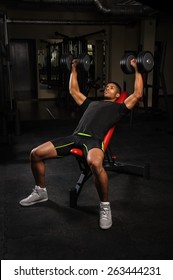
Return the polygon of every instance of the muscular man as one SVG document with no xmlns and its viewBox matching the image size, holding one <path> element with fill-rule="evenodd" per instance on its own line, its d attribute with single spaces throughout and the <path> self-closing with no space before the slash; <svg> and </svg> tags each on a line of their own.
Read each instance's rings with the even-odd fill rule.
<svg viewBox="0 0 173 280">
<path fill-rule="evenodd" d="M 104 152 L 104 145 L 103 140 L 104 136 L 111 126 L 117 123 L 117 121 L 131 110 L 138 102 L 141 98 L 143 93 L 143 81 L 142 76 L 138 71 L 136 61 L 134 58 L 130 63 L 135 70 L 135 75 L 134 90 L 132 94 L 128 96 L 124 103 L 120 104 L 115 102 L 119 97 L 121 93 L 120 86 L 115 82 L 109 82 L 106 86 L 104 92 L 104 100 L 100 101 L 90 101 L 84 94 L 80 92 L 77 75 L 76 65 L 76 61 L 73 59 L 69 85 L 69 90 L 71 95 L 75 101 L 81 108 L 84 112 L 75 130 L 71 135 L 51 140 L 33 149 L 30 154 L 31 168 L 35 181 L 35 187 L 30 195 L 19 202 L 23 206 L 28 206 L 48 200 L 48 197 L 45 180 L 45 160 L 52 158 L 62 157 L 70 154 L 70 150 L 74 147 L 78 147 L 83 149 L 88 164 L 92 172 L 96 189 L 97 189 L 100 201 L 100 212 L 99 225 L 101 229 L 109 229 L 112 225 L 112 218 L 110 204 L 108 196 L 108 176 L 103 166 Z"/>
</svg>

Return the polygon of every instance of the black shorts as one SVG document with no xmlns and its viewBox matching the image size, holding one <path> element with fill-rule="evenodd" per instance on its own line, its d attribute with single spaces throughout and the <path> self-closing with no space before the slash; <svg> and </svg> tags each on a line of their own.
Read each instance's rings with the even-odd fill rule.
<svg viewBox="0 0 173 280">
<path fill-rule="evenodd" d="M 88 151 L 92 149 L 93 148 L 98 148 L 104 151 L 104 146 L 103 141 L 102 141 L 91 136 L 72 135 L 69 136 L 56 138 L 51 140 L 57 152 L 58 157 L 62 157 L 70 154 L 70 150 L 73 148 L 78 148 L 82 150 L 85 156 L 87 155 Z"/>
</svg>

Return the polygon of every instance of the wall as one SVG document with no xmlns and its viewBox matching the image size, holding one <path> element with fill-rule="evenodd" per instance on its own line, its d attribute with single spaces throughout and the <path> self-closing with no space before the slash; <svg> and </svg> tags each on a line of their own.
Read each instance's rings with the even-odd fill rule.
<svg viewBox="0 0 173 280">
<path fill-rule="evenodd" d="M 156 30 L 156 41 L 162 41 L 167 43 L 166 55 L 165 58 L 164 71 L 164 75 L 167 87 L 167 90 L 169 95 L 173 95 L 173 83 L 172 74 L 173 56 L 173 38 L 172 34 L 173 26 L 173 21 L 172 19 L 168 19 L 168 20 L 158 22 Z M 163 92 L 160 93 L 163 94 Z"/>
<path fill-rule="evenodd" d="M 119 61 L 125 49 L 126 50 L 136 50 L 139 44 L 143 42 L 145 47 L 153 49 L 153 41 L 167 41 L 167 47 L 164 72 L 167 87 L 169 95 L 173 95 L 172 69 L 173 55 L 172 48 L 173 50 L 173 36 L 170 35 L 172 31 L 173 23 L 171 19 L 166 21 L 158 20 L 156 24 L 151 20 L 142 19 L 138 24 L 130 26 L 126 26 L 114 25 L 110 26 L 96 25 L 90 25 L 84 24 L 84 25 L 68 24 L 57 24 L 59 23 L 51 24 L 30 24 L 26 23 L 16 24 L 8 23 L 8 30 L 9 38 L 30 38 L 38 40 L 39 39 L 50 39 L 57 38 L 54 32 L 59 32 L 68 36 L 78 36 L 98 31 L 104 28 L 106 31 L 106 35 L 98 35 L 92 36 L 92 40 L 98 40 L 102 39 L 107 40 L 107 53 L 106 78 L 109 80 L 118 80 L 122 86 L 125 81 L 129 92 L 133 90 L 133 80 L 131 76 L 123 74 L 119 65 Z M 34 11 L 30 12 L 22 12 L 22 19 L 24 20 L 28 18 L 47 20 L 51 19 L 52 20 L 59 21 L 69 19 L 69 21 L 78 20 L 91 20 L 94 15 L 70 13 L 51 13 L 50 18 L 47 12 L 38 13 Z M 17 12 L 9 12 L 9 18 L 21 18 L 21 13 Z M 148 106 L 152 106 L 151 98 Z M 37 97 L 41 97 L 40 92 Z M 153 25 L 150 25 L 151 21 Z M 47 95 L 43 96 L 47 98 Z"/>
</svg>

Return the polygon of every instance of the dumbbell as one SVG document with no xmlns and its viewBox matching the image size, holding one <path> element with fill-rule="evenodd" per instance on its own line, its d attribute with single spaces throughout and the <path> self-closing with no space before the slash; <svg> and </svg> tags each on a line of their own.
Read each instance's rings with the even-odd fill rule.
<svg viewBox="0 0 173 280">
<path fill-rule="evenodd" d="M 136 59 L 138 70 L 141 73 L 146 73 L 151 72 L 154 66 L 154 59 L 153 54 L 149 51 L 142 51 L 136 56 L 135 57 L 134 53 L 127 53 L 123 55 L 120 61 L 120 65 L 122 70 L 125 74 L 130 74 L 134 73 L 135 70 L 134 69 L 131 65 L 130 63 L 132 59 Z"/>
<path fill-rule="evenodd" d="M 63 54 L 60 59 L 60 64 L 64 72 L 70 72 L 71 70 L 72 60 L 75 59 L 77 60 L 77 69 L 80 69 L 78 70 L 83 71 L 88 72 L 90 68 L 90 59 L 89 55 L 84 53 L 79 55 L 77 58 L 74 58 L 72 54 L 70 53 L 66 53 L 68 54 Z"/>
</svg>

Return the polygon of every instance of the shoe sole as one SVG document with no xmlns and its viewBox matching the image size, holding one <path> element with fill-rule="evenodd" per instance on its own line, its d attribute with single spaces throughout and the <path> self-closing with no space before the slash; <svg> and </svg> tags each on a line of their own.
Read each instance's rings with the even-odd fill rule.
<svg viewBox="0 0 173 280">
<path fill-rule="evenodd" d="M 24 203 L 20 202 L 18 203 L 22 206 L 28 206 L 32 205 L 43 202 L 48 200 L 48 198 L 47 198 L 33 202 L 29 203 Z"/>
<path fill-rule="evenodd" d="M 107 225 L 109 226 L 104 227 L 100 225 L 100 228 L 104 230 L 108 229 L 112 227 L 112 223 L 111 225 Z"/>
</svg>

